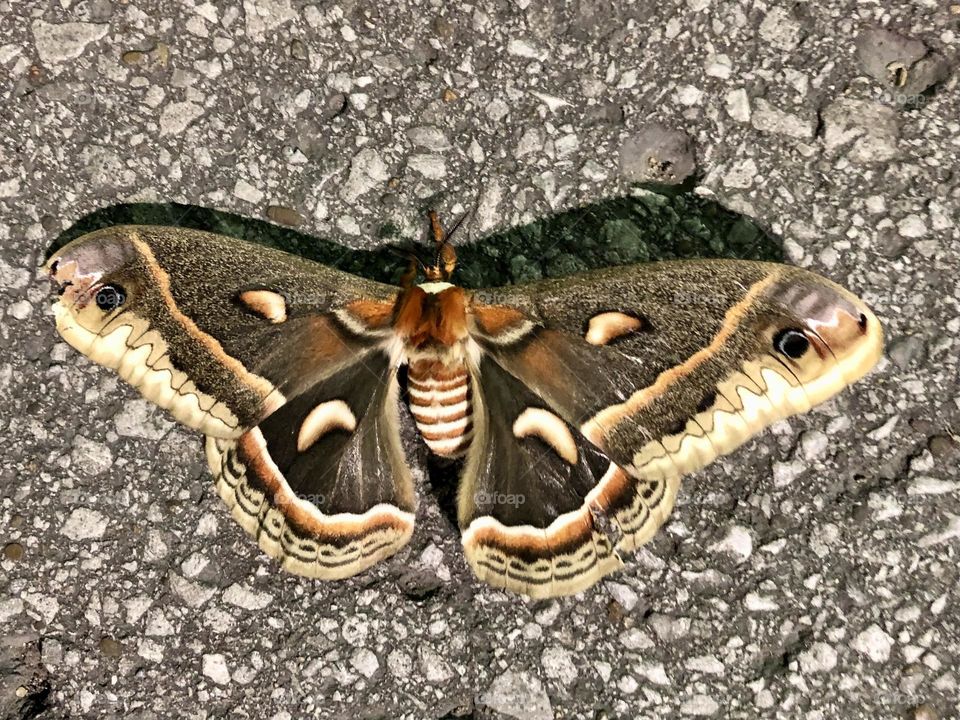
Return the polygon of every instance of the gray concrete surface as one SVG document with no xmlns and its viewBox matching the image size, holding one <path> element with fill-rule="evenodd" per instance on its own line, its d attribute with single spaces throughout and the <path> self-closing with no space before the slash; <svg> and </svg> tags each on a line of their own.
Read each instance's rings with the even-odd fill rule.
<svg viewBox="0 0 960 720">
<path fill-rule="evenodd" d="M 374 2 L 89 0 L 0 0 L 0 278 L 3 292 L 0 612 L 3 713 L 51 717 L 631 718 L 635 717 L 958 718 L 960 483 L 958 479 L 960 277 L 960 108 L 954 62 L 960 38 L 960 6 L 945 1 L 788 3 L 703 0 L 621 3 L 480 2 L 456 8 L 433 0 Z M 477 203 L 471 237 L 625 191 L 638 163 L 618 150 L 645 149 L 644 125 L 686 131 L 706 192 L 784 236 L 788 258 L 847 284 L 872 303 L 890 335 L 888 357 L 870 378 L 808 416 L 789 421 L 686 482 L 672 522 L 626 571 L 577 598 L 531 604 L 474 583 L 449 523 L 425 497 L 414 542 L 398 558 L 355 580 L 329 586 L 281 574 L 230 521 L 210 486 L 196 436 L 179 428 L 56 339 L 37 265 L 49 241 L 83 215 L 106 205 L 136 200 L 176 201 L 263 217 L 271 204 L 299 212 L 303 229 L 357 248 L 373 244 L 369 228 L 388 220 L 414 233 L 427 200 L 449 216 Z M 924 45 L 873 32 L 888 27 Z"/>
</svg>

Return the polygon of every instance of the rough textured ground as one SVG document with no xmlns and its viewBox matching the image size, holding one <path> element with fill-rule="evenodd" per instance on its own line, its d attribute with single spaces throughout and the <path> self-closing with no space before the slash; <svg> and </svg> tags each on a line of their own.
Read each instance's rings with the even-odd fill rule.
<svg viewBox="0 0 960 720">
<path fill-rule="evenodd" d="M 946 2 L 747 3 L 704 0 L 622 3 L 481 2 L 455 10 L 433 1 L 308 3 L 297 0 L 246 0 L 240 5 L 192 0 L 0 0 L 0 274 L 3 292 L 0 613 L 0 708 L 6 716 L 82 717 L 607 718 L 699 716 L 808 718 L 957 717 L 960 645 L 958 433 L 960 108 L 953 63 L 960 40 L 960 6 Z M 333 586 L 281 575 L 226 516 L 208 481 L 197 440 L 56 339 L 36 267 L 48 242 L 87 213 L 122 201 L 176 201 L 259 217 L 269 216 L 358 249 L 376 244 L 375 229 L 388 222 L 414 235 L 429 204 L 450 215 L 477 204 L 471 237 L 626 191 L 644 168 L 651 143 L 674 160 L 664 172 L 683 175 L 695 159 L 701 190 L 784 236 L 787 257 L 854 288 L 871 303 L 889 331 L 888 357 L 870 378 L 807 417 L 792 420 L 688 481 L 672 521 L 623 573 L 577 598 L 531 604 L 473 583 L 449 523 L 428 498 L 421 505 L 419 531 L 408 550 L 370 574 Z M 858 55 L 853 38 L 882 25 L 924 42 L 900 46 L 909 78 L 888 67 L 889 37 L 874 33 Z"/>
</svg>

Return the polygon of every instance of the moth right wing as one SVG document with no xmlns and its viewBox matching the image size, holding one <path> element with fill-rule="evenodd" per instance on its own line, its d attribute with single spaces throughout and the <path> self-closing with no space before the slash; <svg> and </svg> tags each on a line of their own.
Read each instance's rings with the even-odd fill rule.
<svg viewBox="0 0 960 720">
<path fill-rule="evenodd" d="M 412 536 L 415 509 L 414 488 L 401 443 L 398 426 L 398 381 L 389 357 L 378 352 L 354 362 L 300 394 L 236 440 L 207 436 L 206 451 L 217 489 L 236 521 L 256 540 L 263 551 L 280 562 L 283 568 L 296 574 L 330 580 L 355 575 L 402 548 Z"/>
<path fill-rule="evenodd" d="M 144 226 L 119 226 L 96 231 L 78 239 L 53 254 L 46 265 L 61 294 L 54 306 L 58 330 L 67 342 L 99 364 L 115 370 L 147 398 L 172 413 L 181 422 L 214 437 L 237 437 L 286 402 L 355 358 L 373 351 L 390 341 L 389 320 L 397 288 L 373 282 L 269 248 L 218 235 L 180 228 Z"/>
</svg>

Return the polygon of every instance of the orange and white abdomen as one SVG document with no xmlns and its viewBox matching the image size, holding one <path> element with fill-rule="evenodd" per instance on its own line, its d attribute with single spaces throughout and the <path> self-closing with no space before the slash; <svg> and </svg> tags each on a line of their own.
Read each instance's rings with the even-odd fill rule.
<svg viewBox="0 0 960 720">
<path fill-rule="evenodd" d="M 443 457 L 459 457 L 467 450 L 472 433 L 472 408 L 470 383 L 466 365 L 462 362 L 446 364 L 434 359 L 411 360 L 408 373 L 408 392 L 410 409 L 421 435 L 432 452 Z"/>
</svg>

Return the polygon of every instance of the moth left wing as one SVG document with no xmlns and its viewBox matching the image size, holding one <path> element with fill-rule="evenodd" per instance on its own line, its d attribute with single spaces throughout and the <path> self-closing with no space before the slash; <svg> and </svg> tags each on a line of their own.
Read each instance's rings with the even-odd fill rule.
<svg viewBox="0 0 960 720">
<path fill-rule="evenodd" d="M 396 363 L 389 322 L 397 290 L 283 253 L 218 235 L 177 228 L 120 226 L 85 235 L 53 255 L 47 266 L 61 293 L 55 308 L 58 329 L 70 344 L 98 363 L 115 370 L 146 397 L 207 436 L 206 453 L 220 493 L 240 525 L 256 537 L 261 547 L 293 572 L 327 579 L 353 575 L 403 546 L 412 534 L 414 501 L 412 481 L 403 456 L 398 427 Z"/>
<path fill-rule="evenodd" d="M 528 407 L 544 410 L 524 426 L 522 408 L 508 409 L 505 399 L 496 400 L 487 422 L 487 448 L 475 440 L 462 480 L 467 490 L 460 503 L 465 550 L 473 567 L 490 582 L 531 594 L 564 593 L 592 583 L 616 564 L 592 549 L 607 545 L 586 526 L 605 527 L 614 551 L 633 549 L 649 539 L 671 509 L 680 477 L 733 450 L 776 420 L 809 409 L 868 372 L 882 353 L 882 332 L 876 318 L 862 302 L 832 282 L 796 267 L 743 261 L 683 261 L 618 268 L 524 286 L 476 292 L 468 311 L 471 335 L 481 359 L 475 385 L 482 398 L 505 386 Z M 556 557 L 554 523 L 575 511 L 583 529 L 567 555 L 598 558 L 583 564 L 564 556 L 563 569 L 579 576 L 573 581 L 544 580 L 550 571 L 532 541 L 546 535 Z M 570 500 L 546 516 L 539 512 L 548 494 L 536 489 L 561 459 L 575 460 L 576 466 L 600 453 L 588 473 L 569 466 L 560 496 Z M 514 498 L 532 487 L 535 501 L 510 509 L 470 503 L 475 483 L 484 491 L 505 482 Z M 529 433 L 551 438 L 555 456 L 545 465 L 521 453 L 502 450 L 510 443 L 524 442 Z M 503 464 L 496 473 L 487 471 L 480 458 L 503 451 L 523 470 L 519 474 Z"/>
</svg>

